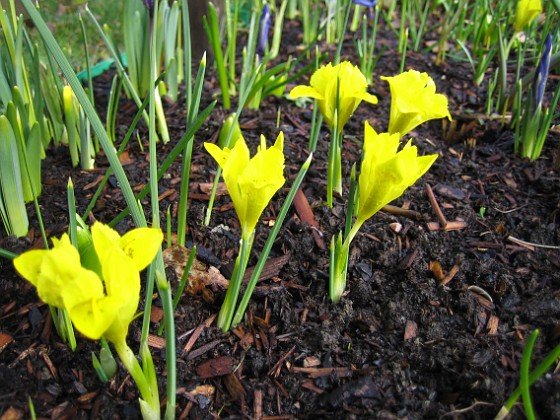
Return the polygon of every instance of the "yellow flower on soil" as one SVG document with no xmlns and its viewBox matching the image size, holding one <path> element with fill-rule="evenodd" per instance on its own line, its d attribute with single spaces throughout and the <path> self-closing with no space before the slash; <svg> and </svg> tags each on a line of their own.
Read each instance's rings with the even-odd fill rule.
<svg viewBox="0 0 560 420">
<path fill-rule="evenodd" d="M 537 16 L 542 12 L 542 5 L 541 0 L 518 0 L 516 11 L 515 22 L 515 31 L 517 32 L 521 31 Z"/>
<path fill-rule="evenodd" d="M 102 279 L 97 272 L 84 268 L 81 264 L 79 252 L 71 243 L 67 233 L 59 239 L 53 239 L 53 248 L 49 250 L 34 250 L 23 253 L 14 260 L 14 265 L 19 274 L 36 286 L 40 299 L 53 306 L 66 309 L 77 330 L 91 339 L 98 339 L 102 336 L 115 343 L 121 343 L 125 341 L 129 325 L 133 319 L 138 306 L 140 290 L 140 280 L 139 271 L 147 266 L 155 256 L 164 236 L 159 229 L 144 228 L 134 229 L 121 237 L 115 230 L 96 222 L 92 227 L 93 244 L 101 265 Z"/>
<path fill-rule="evenodd" d="M 415 70 L 410 70 L 394 77 L 381 77 L 382 80 L 386 80 L 390 85 L 391 97 L 391 103 L 389 129 L 389 133 L 400 133 L 402 137 L 420 124 L 428 120 L 446 117 L 452 120 L 448 110 L 448 103 L 447 99 L 444 95 L 436 93 L 436 87 L 432 78 L 426 73 L 421 73 Z"/>
<path fill-rule="evenodd" d="M 266 149 L 266 139 L 261 135 L 261 143 L 256 154 L 251 159 L 249 150 L 243 137 L 239 138 L 232 149 L 227 148 L 221 149 L 216 145 L 211 143 L 204 143 L 205 148 L 223 169 L 223 177 L 232 200 L 242 228 L 242 239 L 249 239 L 263 211 L 273 196 L 285 183 L 285 179 L 283 175 L 284 163 L 283 145 L 284 137 L 282 132 L 280 132 L 273 147 Z"/>
<path fill-rule="evenodd" d="M 412 185 L 429 169 L 436 159 L 438 155 L 417 156 L 417 146 L 412 146 L 410 140 L 399 152 L 400 137 L 399 133 L 390 134 L 386 133 L 377 134 L 373 128 L 366 121 L 365 126 L 364 153 L 359 180 L 359 205 L 356 224 L 360 225 L 371 217 L 383 207 L 402 195 L 406 189 Z"/>
<path fill-rule="evenodd" d="M 338 131 L 341 132 L 344 126 L 361 102 L 363 100 L 372 104 L 377 104 L 377 97 L 371 94 L 367 93 L 368 82 L 357 66 L 352 65 L 350 62 L 346 61 L 334 66 L 330 63 L 319 68 L 312 76 L 310 80 L 310 86 L 303 85 L 297 86 L 292 89 L 289 96 L 293 99 L 301 97 L 308 97 L 316 99 L 320 110 L 326 122 L 332 130 L 334 128 L 335 120 L 336 101 L 338 96 L 339 103 L 338 112 Z"/>
</svg>

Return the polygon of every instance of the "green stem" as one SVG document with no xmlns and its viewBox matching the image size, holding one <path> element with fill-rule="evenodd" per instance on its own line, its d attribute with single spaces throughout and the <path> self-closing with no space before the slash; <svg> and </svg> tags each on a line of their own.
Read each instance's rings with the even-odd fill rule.
<svg viewBox="0 0 560 420">
<path fill-rule="evenodd" d="M 529 374 L 531 357 L 534 346 L 540 330 L 534 330 L 527 342 L 524 348 L 520 368 L 520 385 L 522 398 L 525 409 L 525 413 L 528 420 L 534 420 L 535 416 L 530 394 Z"/>
<path fill-rule="evenodd" d="M 340 32 L 337 48 L 335 55 L 333 64 L 335 65 L 340 62 L 340 57 L 345 34 L 349 19 L 350 11 L 353 3 L 352 0 L 347 0 L 345 11 L 344 19 L 342 28 L 339 28 Z"/>
<path fill-rule="evenodd" d="M 251 297 L 258 280 L 267 260 L 273 244 L 282 225 L 286 215 L 300 186 L 311 163 L 313 154 L 311 152 L 309 156 L 302 166 L 286 198 L 272 230 L 269 235 L 258 261 L 252 274 L 241 302 L 235 313 L 233 320 L 233 326 L 237 325 L 242 319 L 245 313 Z"/>
<path fill-rule="evenodd" d="M 156 274 L 159 294 L 162 302 L 164 317 L 165 329 L 166 351 L 167 381 L 167 402 L 165 416 L 166 420 L 171 420 L 175 418 L 176 404 L 176 353 L 175 336 L 174 313 L 170 284 L 165 277 L 164 271 L 157 270 Z M 163 263 L 162 254 L 158 253 L 158 267 L 163 268 Z"/>
<path fill-rule="evenodd" d="M 125 341 L 118 343 L 113 343 L 116 351 L 125 369 L 129 372 L 138 388 L 142 398 L 147 404 L 153 413 L 156 414 L 158 419 L 160 414 L 159 397 L 157 390 L 152 389 L 139 363 L 131 349 L 128 346 Z"/>
<path fill-rule="evenodd" d="M 0 249 L 0 257 L 13 260 L 14 259 L 19 255 L 16 254 L 11 252 L 4 249 Z"/>
<path fill-rule="evenodd" d="M 560 356 L 560 344 L 558 344 L 545 358 L 529 375 L 529 385 L 531 385 L 544 375 L 549 368 L 555 363 Z M 505 418 L 509 413 L 512 409 L 521 395 L 521 387 L 517 387 L 510 396 L 503 406 L 496 418 Z"/>
<path fill-rule="evenodd" d="M 246 269 L 254 237 L 254 230 L 249 236 L 249 238 L 242 237 L 240 241 L 240 251 L 236 260 L 231 279 L 227 289 L 225 298 L 218 316 L 217 324 L 225 333 L 229 330 L 231 326 L 241 286 Z"/>
</svg>

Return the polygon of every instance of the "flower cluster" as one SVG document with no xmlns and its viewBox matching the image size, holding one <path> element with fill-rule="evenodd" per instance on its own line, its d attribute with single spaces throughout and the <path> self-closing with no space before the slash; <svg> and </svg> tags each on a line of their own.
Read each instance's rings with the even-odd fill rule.
<svg viewBox="0 0 560 420">
<path fill-rule="evenodd" d="M 388 132 L 378 134 L 366 121 L 364 136 L 364 149 L 357 189 L 358 193 L 357 197 L 350 197 L 349 209 L 356 207 L 356 219 L 350 230 L 333 238 L 331 244 L 330 291 L 331 299 L 335 302 L 339 301 L 345 289 L 350 243 L 364 222 L 386 205 L 400 196 L 428 170 L 436 159 L 438 155 L 418 156 L 417 148 L 410 139 L 399 152 L 400 138 L 424 122 L 432 119 L 451 118 L 446 96 L 436 93 L 435 81 L 426 73 L 421 73 L 415 70 L 410 70 L 396 76 L 380 78 L 389 83 L 391 94 L 390 118 Z M 367 92 L 367 81 L 359 69 L 347 61 L 337 65 L 328 64 L 320 68 L 312 75 L 309 86 L 297 86 L 290 93 L 291 99 L 305 96 L 317 99 L 318 107 L 331 130 L 331 136 L 339 136 L 335 145 L 339 152 L 333 154 L 331 145 L 331 155 L 340 158 L 341 131 L 362 100 L 373 104 L 377 103 L 377 98 Z M 339 162 L 334 161 L 336 170 L 340 171 Z M 327 202 L 331 204 L 329 192 L 327 190 Z M 337 184 L 337 191 L 342 192 L 341 184 Z M 329 165 L 329 176 L 332 171 Z"/>
</svg>

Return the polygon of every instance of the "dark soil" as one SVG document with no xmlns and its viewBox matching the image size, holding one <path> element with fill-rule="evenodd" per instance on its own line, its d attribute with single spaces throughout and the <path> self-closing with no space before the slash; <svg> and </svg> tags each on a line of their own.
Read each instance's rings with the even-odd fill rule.
<svg viewBox="0 0 560 420">
<path fill-rule="evenodd" d="M 194 287 L 181 300 L 175 316 L 177 331 L 178 418 L 337 418 L 492 418 L 518 384 L 520 358 L 526 338 L 535 327 L 542 331 L 533 355 L 533 367 L 558 343 L 560 335 L 560 260 L 559 181 L 553 160 L 559 137 L 552 134 L 542 158 L 532 164 L 513 155 L 513 133 L 482 114 L 485 91 L 472 85 L 468 66 L 451 62 L 436 65 L 433 55 L 409 53 L 406 67 L 429 72 L 440 91 L 448 96 L 457 132 L 445 133 L 440 120 L 426 123 L 411 134 L 422 153 L 440 154 L 430 172 L 393 204 L 409 211 L 408 217 L 383 210 L 366 223 L 352 245 L 347 293 L 337 307 L 328 299 L 328 242 L 344 225 L 346 195 L 337 199 L 333 210 L 324 205 L 329 132 L 323 131 L 315 158 L 302 189 L 319 227 L 314 228 L 292 209 L 272 251 L 269 275 L 259 283 L 244 324 L 224 335 L 213 322 L 224 296 L 214 270 L 209 285 Z M 38 301 L 34 288 L 16 275 L 9 260 L 0 260 L 0 334 L 8 343 L 0 347 L 0 415 L 29 417 L 29 397 L 39 418 L 139 418 L 138 391 L 123 369 L 107 384 L 101 383 L 91 367 L 91 352 L 99 349 L 98 344 L 79 337 L 77 351 L 71 352 L 54 331 L 47 306 Z M 201 146 L 204 141 L 214 141 L 226 112 L 219 105 L 195 137 L 189 217 L 189 241 L 199 246 L 202 273 L 216 267 L 228 278 L 237 250 L 240 229 L 228 195 L 218 197 L 209 227 L 202 224 L 209 197 L 200 184 L 212 182 L 216 165 Z M 253 149 L 261 132 L 272 142 L 281 128 L 286 135 L 286 184 L 261 219 L 250 264 L 254 263 L 301 163 L 306 159 L 310 112 L 282 98 L 268 98 L 258 111 L 246 111 L 241 115 L 242 130 Z M 76 186 L 78 213 L 83 213 L 108 165 L 101 153 L 95 171 L 87 172 L 71 168 L 67 149 L 50 150 L 43 167 L 44 192 L 39 201 L 49 236 L 60 236 L 67 228 L 66 183 L 71 176 Z M 393 34 L 380 32 L 378 44 L 389 47 L 380 59 L 371 91 L 380 98 L 379 106 L 361 105 L 347 126 L 343 157 L 345 174 L 359 157 L 365 119 L 381 132 L 387 126 L 390 101 L 388 85 L 377 78 L 398 73 Z M 560 418 L 560 373 L 549 373 L 531 387 L 537 414 L 542 418 Z M 146 185 L 148 170 L 146 127 L 140 129 L 143 150 L 133 141 L 122 161 L 134 187 Z M 111 221 L 126 205 L 113 178 L 92 213 L 96 220 Z M 177 161 L 160 184 L 162 218 L 167 208 L 176 216 L 181 163 Z M 0 247 L 17 253 L 42 245 L 34 211 L 29 206 L 33 227 L 27 238 L 17 240 L 0 233 Z M 174 144 L 185 133 L 183 102 L 179 101 L 166 112 Z M 298 25 L 290 22 L 284 31 L 285 54 L 298 54 Z M 97 105 L 103 114 L 112 75 L 104 75 L 95 82 Z M 119 115 L 119 134 L 122 138 L 137 109 L 123 98 Z M 156 341 L 152 349 L 163 393 L 165 388 L 165 352 Z M 208 72 L 202 106 L 208 105 L 219 88 L 214 72 Z M 444 228 L 427 196 L 429 186 L 448 224 Z M 137 348 L 140 326 L 136 320 L 129 334 L 130 347 Z M 358 61 L 349 36 L 343 58 Z M 158 155 L 165 157 L 172 145 L 158 145 Z M 122 232 L 132 227 L 130 218 L 117 225 Z M 522 417 L 522 408 L 515 408 L 513 417 Z M 277 111 L 281 108 L 280 127 L 276 128 Z M 169 275 L 176 286 L 176 277 L 170 267 Z"/>
</svg>

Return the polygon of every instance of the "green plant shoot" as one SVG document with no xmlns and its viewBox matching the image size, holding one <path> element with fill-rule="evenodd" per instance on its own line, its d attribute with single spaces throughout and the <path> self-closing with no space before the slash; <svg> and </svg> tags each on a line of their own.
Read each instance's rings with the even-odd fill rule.
<svg viewBox="0 0 560 420">
<path fill-rule="evenodd" d="M 312 76 L 310 80 L 310 86 L 300 85 L 292 89 L 289 96 L 293 99 L 304 97 L 315 98 L 320 111 L 331 132 L 330 154 L 334 157 L 333 161 L 329 162 L 327 200 L 328 205 L 332 207 L 332 197 L 333 191 L 342 194 L 341 151 L 342 130 L 349 119 L 360 104 L 362 100 L 373 104 L 377 104 L 377 97 L 367 92 L 368 82 L 357 66 L 346 61 L 334 66 L 330 63 L 319 68 Z"/>
<path fill-rule="evenodd" d="M 66 309 L 76 329 L 90 339 L 98 340 L 102 337 L 113 343 L 121 361 L 138 385 L 143 401 L 142 405 L 144 413 L 149 408 L 151 414 L 159 416 L 159 396 L 157 388 L 151 387 L 148 377 L 155 373 L 143 371 L 126 342 L 129 326 L 136 314 L 140 296 L 140 271 L 150 264 L 161 245 L 164 236 L 160 230 L 151 228 L 137 228 L 122 236 L 109 227 L 98 222 L 91 227 L 93 248 L 89 257 L 83 260 L 88 264 L 83 266 L 79 250 L 71 244 L 69 236 L 65 234 L 59 239 L 53 238 L 53 248 L 49 250 L 30 250 L 14 259 L 14 265 L 19 274 L 35 286 L 40 298 L 45 302 L 55 307 Z"/>
<path fill-rule="evenodd" d="M 245 272 L 254 237 L 256 225 L 262 213 L 274 195 L 286 182 L 283 174 L 284 166 L 284 155 L 283 151 L 284 137 L 281 131 L 273 147 L 266 149 L 266 139 L 261 135 L 261 142 L 256 155 L 250 158 L 249 150 L 243 137 L 237 139 L 232 149 L 227 148 L 221 149 L 216 144 L 204 143 L 205 148 L 217 162 L 223 170 L 223 177 L 227 187 L 241 225 L 240 252 L 237 259 L 224 302 L 219 313 L 217 324 L 222 330 L 226 331 L 230 328 L 236 307 L 243 276 Z"/>
</svg>

